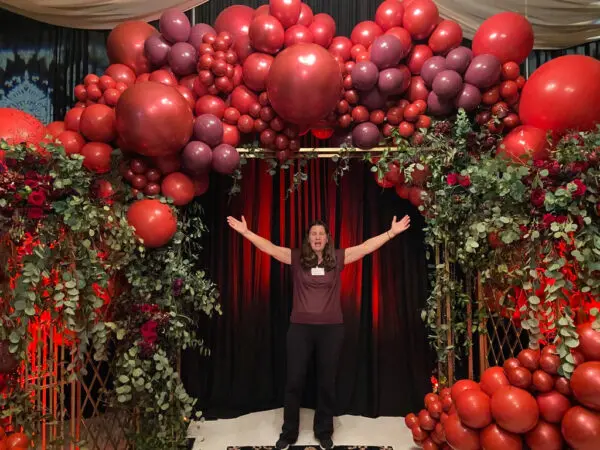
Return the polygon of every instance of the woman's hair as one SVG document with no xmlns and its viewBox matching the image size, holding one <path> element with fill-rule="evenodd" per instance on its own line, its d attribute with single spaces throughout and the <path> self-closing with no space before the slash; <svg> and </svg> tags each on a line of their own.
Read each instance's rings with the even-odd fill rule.
<svg viewBox="0 0 600 450">
<path fill-rule="evenodd" d="M 318 258 L 311 246 L 309 238 L 312 228 L 316 226 L 321 226 L 324 228 L 327 238 L 327 242 L 323 251 L 323 265 L 326 271 L 332 271 L 337 265 L 334 248 L 328 226 L 325 222 L 316 219 L 309 227 L 302 244 L 300 261 L 303 269 L 307 270 L 316 267 L 318 263 Z"/>
</svg>

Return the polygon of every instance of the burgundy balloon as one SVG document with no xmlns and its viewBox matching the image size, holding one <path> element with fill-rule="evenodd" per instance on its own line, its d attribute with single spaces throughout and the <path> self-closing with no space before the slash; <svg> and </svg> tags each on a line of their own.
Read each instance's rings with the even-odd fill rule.
<svg viewBox="0 0 600 450">
<path fill-rule="evenodd" d="M 273 16 L 282 24 L 285 29 L 289 28 L 297 23 L 300 16 L 302 0 L 269 0 L 269 13 Z"/>
<path fill-rule="evenodd" d="M 391 34 L 389 35 L 383 35 L 376 38 L 372 44 L 370 53 L 371 55 L 371 60 L 380 70 L 396 66 L 399 64 L 400 60 L 406 56 L 404 49 L 400 40 Z"/>
<path fill-rule="evenodd" d="M 193 73 L 196 71 L 197 53 L 192 44 L 185 42 L 178 42 L 173 45 L 168 55 L 168 59 L 169 65 L 175 74 L 179 76 L 185 76 Z"/>
<path fill-rule="evenodd" d="M 245 61 L 243 65 L 243 79 L 245 84 L 251 89 L 258 92 L 266 89 L 266 84 L 269 73 L 274 60 L 273 56 L 263 53 L 252 53 Z"/>
<path fill-rule="evenodd" d="M 461 90 L 455 99 L 455 105 L 457 109 L 461 108 L 468 112 L 472 112 L 480 105 L 481 101 L 481 94 L 480 90 L 476 87 L 465 82 Z"/>
<path fill-rule="evenodd" d="M 461 91 L 463 87 L 463 81 L 461 75 L 452 70 L 443 70 L 436 75 L 432 84 L 432 88 L 438 97 L 446 99 L 454 99 Z"/>
<path fill-rule="evenodd" d="M 407 76 L 405 72 L 396 68 L 389 68 L 391 69 L 386 69 L 380 72 L 378 82 L 378 87 L 382 94 L 389 96 L 392 95 L 397 95 L 403 93 L 407 85 L 407 78 L 410 82 L 410 76 Z"/>
<path fill-rule="evenodd" d="M 351 73 L 353 85 L 356 89 L 363 91 L 367 91 L 375 87 L 378 81 L 379 71 L 376 65 L 370 61 L 364 61 L 356 63 Z"/>
<path fill-rule="evenodd" d="M 194 126 L 194 136 L 200 141 L 204 142 L 210 147 L 214 147 L 220 144 L 223 138 L 223 125 L 220 119 L 214 115 L 210 114 L 202 114 L 195 119 Z"/>
<path fill-rule="evenodd" d="M 187 41 L 190 35 L 191 29 L 191 25 L 185 13 L 180 10 L 175 8 L 171 8 L 163 12 L 159 20 L 159 29 L 165 39 L 172 43 Z"/>
<path fill-rule="evenodd" d="M 460 46 L 455 49 L 451 50 L 446 56 L 446 67 L 449 69 L 454 70 L 461 74 L 464 74 L 470 64 L 473 57 L 472 50 L 466 47 Z"/>
<path fill-rule="evenodd" d="M 309 28 L 303 25 L 294 25 L 285 31 L 284 44 L 285 47 L 289 47 L 296 44 L 301 43 L 314 43 L 314 37 L 312 33 Z"/>
<path fill-rule="evenodd" d="M 197 51 L 199 47 L 203 42 L 203 38 L 205 34 L 210 34 L 217 35 L 216 31 L 213 27 L 209 25 L 204 23 L 200 23 L 193 26 L 191 29 L 188 41 Z"/>
<path fill-rule="evenodd" d="M 212 161 L 212 150 L 206 143 L 199 141 L 191 141 L 184 148 L 181 158 L 183 166 L 190 174 L 196 174 L 203 173 L 210 170 Z"/>
<path fill-rule="evenodd" d="M 347 147 L 351 147 L 353 144 L 353 139 L 352 132 L 348 132 L 343 130 L 338 130 L 340 131 L 335 132 L 333 136 L 331 137 L 329 142 L 332 147 L 336 148 L 340 148 L 344 146 Z"/>
<path fill-rule="evenodd" d="M 538 425 L 525 435 L 525 440 L 529 449 L 532 450 L 562 450 L 564 442 L 561 433 L 561 431 L 558 425 L 551 424 L 543 420 L 539 420 Z"/>
<path fill-rule="evenodd" d="M 540 411 L 540 417 L 546 421 L 552 423 L 559 423 L 563 420 L 564 414 L 571 408 L 571 402 L 567 397 L 556 391 L 551 391 L 546 393 L 541 393 L 536 396 L 536 400 Z"/>
<path fill-rule="evenodd" d="M 144 45 L 145 52 L 148 58 L 153 65 L 157 67 L 160 67 L 166 64 L 168 60 L 168 56 L 171 48 L 171 46 L 166 39 L 162 36 L 153 35 L 149 37 L 146 41 Z"/>
<path fill-rule="evenodd" d="M 440 117 L 449 115 L 454 109 L 454 105 L 452 100 L 448 100 L 441 98 L 434 92 L 430 92 L 428 95 L 427 100 L 428 111 L 431 115 Z"/>
<path fill-rule="evenodd" d="M 212 167 L 215 171 L 222 174 L 228 175 L 232 174 L 239 165 L 240 161 L 240 155 L 234 147 L 228 144 L 222 144 L 213 149 Z"/>
<path fill-rule="evenodd" d="M 376 87 L 368 91 L 360 93 L 360 104 L 366 107 L 370 111 L 379 109 L 383 109 L 386 103 L 387 97 Z"/>
<path fill-rule="evenodd" d="M 574 406 L 564 416 L 561 426 L 562 435 L 571 448 L 579 450 L 597 450 L 600 439 L 600 413 L 592 411 L 581 406 Z"/>
<path fill-rule="evenodd" d="M 420 75 L 426 83 L 427 87 L 431 88 L 433 81 L 438 73 L 442 71 L 447 69 L 446 60 L 443 56 L 434 56 L 425 61 L 421 69 Z"/>
<path fill-rule="evenodd" d="M 284 28 L 277 18 L 267 15 L 261 15 L 254 18 L 249 29 L 249 36 L 251 44 L 257 51 L 270 54 L 276 54 L 283 46 L 285 38 L 285 32 Z"/>
<path fill-rule="evenodd" d="M 466 71 L 464 76 L 465 82 L 473 85 L 481 89 L 487 89 L 497 84 L 500 79 L 502 67 L 500 61 L 495 56 L 487 54 L 474 56 Z"/>
<path fill-rule="evenodd" d="M 355 127 L 352 133 L 353 144 L 357 147 L 361 149 L 370 149 L 375 147 L 378 145 L 380 137 L 380 132 L 378 127 L 374 124 L 370 122 L 365 122 L 360 124 Z"/>
</svg>

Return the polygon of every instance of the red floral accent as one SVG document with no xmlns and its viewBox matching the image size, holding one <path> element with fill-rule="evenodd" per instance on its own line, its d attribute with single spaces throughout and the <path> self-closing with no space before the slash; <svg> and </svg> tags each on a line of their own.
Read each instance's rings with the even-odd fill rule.
<svg viewBox="0 0 600 450">
<path fill-rule="evenodd" d="M 544 205 L 545 197 L 545 192 L 541 189 L 537 188 L 537 189 L 532 190 L 530 198 L 532 205 L 536 207 L 540 207 Z"/>
<path fill-rule="evenodd" d="M 28 209 L 27 216 L 30 219 L 34 220 L 38 220 L 43 218 L 43 210 L 39 207 L 33 207 Z"/>
<path fill-rule="evenodd" d="M 447 175 L 447 184 L 451 186 L 458 184 L 458 175 L 455 173 L 451 173 Z"/>
<path fill-rule="evenodd" d="M 145 345 L 154 346 L 158 338 L 157 330 L 158 324 L 155 320 L 150 320 L 141 325 L 140 332 Z"/>
<path fill-rule="evenodd" d="M 467 175 L 465 176 L 459 176 L 458 179 L 459 184 L 463 187 L 468 187 L 471 185 L 471 181 L 469 176 Z"/>
<path fill-rule="evenodd" d="M 30 205 L 37 206 L 43 206 L 46 200 L 46 196 L 43 191 L 38 190 L 30 193 L 28 197 L 28 202 Z"/>
<path fill-rule="evenodd" d="M 585 184 L 579 179 L 576 179 L 572 182 L 577 185 L 577 189 L 573 194 L 573 196 L 578 197 L 582 197 L 585 193 L 587 188 Z"/>
</svg>

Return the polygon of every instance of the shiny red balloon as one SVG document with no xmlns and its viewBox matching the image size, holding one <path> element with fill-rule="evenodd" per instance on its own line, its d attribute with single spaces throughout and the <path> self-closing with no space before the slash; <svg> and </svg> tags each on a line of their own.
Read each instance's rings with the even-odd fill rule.
<svg viewBox="0 0 600 450">
<path fill-rule="evenodd" d="M 180 85 L 177 85 L 176 88 L 178 91 L 184 98 L 188 103 L 192 109 L 195 107 L 196 99 L 196 94 L 188 88 L 184 86 Z"/>
<path fill-rule="evenodd" d="M 116 118 L 114 110 L 109 106 L 98 104 L 94 104 L 84 109 L 81 117 L 79 129 L 83 136 L 90 141 L 94 141 L 108 143 L 113 141 L 116 137 Z"/>
<path fill-rule="evenodd" d="M 576 349 L 584 356 L 586 360 L 591 360 L 600 361 L 600 332 L 593 329 L 592 324 L 590 323 L 586 323 L 578 326 L 577 331 L 579 338 L 579 345 Z"/>
<path fill-rule="evenodd" d="M 467 390 L 473 389 L 480 390 L 479 384 L 472 380 L 465 379 L 457 381 L 452 387 L 451 390 L 451 396 L 453 401 L 456 402 L 461 393 Z"/>
<path fill-rule="evenodd" d="M 502 367 L 490 367 L 481 375 L 480 382 L 480 387 L 483 392 L 490 396 L 497 390 L 501 387 L 511 385 Z"/>
<path fill-rule="evenodd" d="M 287 47 L 300 43 L 314 43 L 314 37 L 309 28 L 303 25 L 295 25 L 285 30 L 284 46 Z"/>
<path fill-rule="evenodd" d="M 81 154 L 84 158 L 83 162 L 83 166 L 89 170 L 99 174 L 106 173 L 111 170 L 111 156 L 113 149 L 111 146 L 105 143 L 97 142 L 90 142 L 81 147 Z"/>
<path fill-rule="evenodd" d="M 352 32 L 350 37 L 352 41 L 355 45 L 359 44 L 363 46 L 368 49 L 377 37 L 381 36 L 383 33 L 383 29 L 376 23 L 372 21 L 364 21 L 357 24 L 354 28 Z"/>
<path fill-rule="evenodd" d="M 428 42 L 429 46 L 435 54 L 445 55 L 451 50 L 460 46 L 462 42 L 463 34 L 462 29 L 459 24 L 454 21 L 445 19 L 441 21 L 436 27 L 430 36 Z"/>
<path fill-rule="evenodd" d="M 323 48 L 315 44 L 299 44 L 282 51 L 275 59 L 271 67 L 267 82 L 267 92 L 273 109 L 286 121 L 301 125 L 307 125 L 314 124 L 325 117 L 334 110 L 340 98 L 342 90 L 342 78 L 339 66 L 331 54 Z"/>
<path fill-rule="evenodd" d="M 576 400 L 583 405 L 596 411 L 600 411 L 600 361 L 588 361 L 578 366 L 573 373 L 570 381 L 570 385 Z"/>
<path fill-rule="evenodd" d="M 164 196 L 173 200 L 173 204 L 177 206 L 182 206 L 187 204 L 192 201 L 195 195 L 195 189 L 194 184 L 188 176 L 180 172 L 175 172 L 166 176 L 161 183 L 161 191 Z"/>
<path fill-rule="evenodd" d="M 571 408 L 571 402 L 567 397 L 556 391 L 552 391 L 545 393 L 541 393 L 536 396 L 541 418 L 550 423 L 559 423 L 563 420 L 564 414 Z"/>
<path fill-rule="evenodd" d="M 497 156 L 511 160 L 517 163 L 526 164 L 529 159 L 539 160 L 546 160 L 549 156 L 549 144 L 545 131 L 532 126 L 523 125 L 514 129 L 505 136 L 497 150 Z"/>
<path fill-rule="evenodd" d="M 163 156 L 175 153 L 182 149 L 187 143 L 192 135 L 194 118 L 192 110 L 187 102 L 175 88 L 152 82 L 133 85 L 122 94 L 116 109 L 116 123 L 119 136 L 127 147 L 145 156 Z"/>
<path fill-rule="evenodd" d="M 9 145 L 14 145 L 22 143 L 28 143 L 37 144 L 43 141 L 46 134 L 46 130 L 43 124 L 35 117 L 23 111 L 11 108 L 0 108 L 0 139 L 6 140 Z M 81 110 L 81 108 L 76 108 L 71 111 L 77 110 Z"/>
<path fill-rule="evenodd" d="M 269 13 L 279 21 L 284 28 L 289 28 L 297 23 L 300 17 L 302 1 L 300 0 L 269 0 Z"/>
<path fill-rule="evenodd" d="M 152 199 L 145 199 L 134 202 L 130 207 L 127 213 L 127 218 L 129 225 L 135 228 L 135 232 L 138 237 L 142 239 L 145 246 L 151 248 L 155 248 L 163 246 L 171 240 L 177 229 L 177 220 L 170 206 L 158 200 Z"/>
<path fill-rule="evenodd" d="M 530 450 L 562 450 L 564 442 L 561 433 L 559 426 L 540 420 L 534 429 L 533 429 L 526 434 L 525 439 L 527 445 Z"/>
<path fill-rule="evenodd" d="M 46 126 L 46 133 L 51 135 L 54 138 L 59 137 L 57 136 L 66 130 L 64 121 L 55 121 L 53 122 L 52 122 Z"/>
<path fill-rule="evenodd" d="M 517 434 L 504 430 L 495 423 L 494 422 L 481 431 L 480 438 L 482 448 L 486 450 L 521 450 L 523 446 L 522 438 Z"/>
<path fill-rule="evenodd" d="M 329 47 L 329 51 L 332 55 L 340 57 L 343 61 L 347 61 L 351 59 L 351 51 L 353 46 L 352 42 L 349 38 L 342 36 L 338 36 L 333 39 L 331 44 Z"/>
<path fill-rule="evenodd" d="M 301 10 L 299 18 L 297 24 L 302 25 L 309 27 L 312 24 L 314 16 L 313 12 L 310 6 L 309 7 L 306 3 L 302 3 L 301 6 Z"/>
<path fill-rule="evenodd" d="M 446 420 L 444 427 L 447 441 L 450 446 L 455 449 L 466 450 L 481 450 L 479 431 L 468 428 L 462 424 L 457 414 L 451 414 Z"/>
<path fill-rule="evenodd" d="M 529 370 L 521 366 L 510 368 L 506 371 L 506 373 L 510 383 L 514 386 L 523 389 L 527 389 L 531 387 L 532 381 L 532 374 Z"/>
<path fill-rule="evenodd" d="M 210 95 L 206 95 L 199 98 L 196 103 L 195 110 L 196 115 L 199 116 L 205 114 L 211 114 L 221 119 L 224 117 L 224 113 L 227 106 L 225 102 L 219 97 L 214 96 Z"/>
<path fill-rule="evenodd" d="M 536 370 L 532 375 L 532 384 L 534 388 L 537 392 L 549 392 L 553 389 L 554 381 L 552 376 L 542 370 Z"/>
<path fill-rule="evenodd" d="M 285 36 L 285 30 L 279 20 L 272 16 L 268 15 L 261 15 L 254 18 L 249 29 L 249 38 L 251 44 L 257 51 L 270 54 L 275 54 L 283 47 Z"/>
<path fill-rule="evenodd" d="M 456 409 L 459 417 L 462 423 L 470 428 L 479 429 L 483 428 L 489 425 L 492 421 L 490 406 L 490 397 L 483 391 L 474 389 L 470 389 L 461 393 L 455 403 Z"/>
<path fill-rule="evenodd" d="M 86 143 L 86 139 L 77 132 L 69 130 L 66 130 L 57 136 L 57 142 L 61 143 L 67 155 L 81 153 L 81 150 Z"/>
<path fill-rule="evenodd" d="M 215 30 L 219 33 L 226 32 L 232 35 L 234 42 L 234 49 L 237 53 L 241 61 L 244 61 L 248 55 L 252 53 L 252 49 L 249 42 L 249 28 L 254 16 L 254 9 L 245 5 L 233 5 L 223 10 L 217 17 L 214 26 Z"/>
<path fill-rule="evenodd" d="M 390 29 L 385 32 L 386 35 L 392 35 L 396 37 L 401 42 L 402 46 L 402 54 L 407 55 L 410 51 L 412 47 L 412 39 L 409 32 L 403 28 L 399 27 L 395 27 Z"/>
<path fill-rule="evenodd" d="M 231 106 L 239 111 L 241 115 L 245 115 L 249 113 L 250 107 L 254 104 L 258 102 L 258 98 L 254 92 L 250 91 L 247 87 L 242 85 L 235 88 L 231 95 L 230 102 Z"/>
<path fill-rule="evenodd" d="M 416 40 L 420 40 L 428 38 L 435 28 L 438 23 L 439 18 L 439 14 L 436 4 L 431 0 L 414 0 L 405 6 L 403 18 L 403 26 L 411 35 Z"/>
<path fill-rule="evenodd" d="M 146 41 L 150 36 L 159 35 L 158 31 L 148 23 L 141 21 L 128 21 L 119 24 L 111 31 L 107 39 L 106 47 L 108 56 L 111 64 L 124 64 L 133 70 L 137 76 L 151 71 L 151 64 L 146 56 L 144 46 Z"/>
<path fill-rule="evenodd" d="M 503 63 L 513 61 L 519 64 L 523 63 L 533 48 L 534 42 L 534 33 L 531 25 L 525 17 L 515 12 L 502 12 L 486 19 L 478 28 L 473 38 L 472 47 L 474 55 L 491 54 L 495 56 Z"/>
<path fill-rule="evenodd" d="M 136 75 L 134 71 L 128 66 L 124 64 L 112 64 L 105 70 L 104 74 L 109 76 L 117 83 L 121 82 L 128 86 L 135 84 L 136 79 Z"/>
<path fill-rule="evenodd" d="M 395 27 L 401 27 L 404 13 L 404 3 L 394 0 L 386 0 L 381 3 L 376 12 L 375 17 L 375 22 L 385 31 Z"/>
<path fill-rule="evenodd" d="M 524 349 L 519 353 L 517 357 L 523 367 L 524 367 L 531 371 L 536 371 L 539 367 L 539 359 L 541 355 L 539 350 L 528 349 Z"/>
<path fill-rule="evenodd" d="M 243 76 L 244 84 L 253 90 L 258 92 L 266 90 L 266 84 L 269 73 L 274 60 L 273 56 L 263 53 L 254 53 L 245 60 L 243 67 Z"/>
<path fill-rule="evenodd" d="M 528 391 L 511 386 L 504 386 L 497 390 L 491 398 L 491 409 L 494 420 L 505 430 L 515 433 L 524 433 L 532 429 L 537 423 L 539 416 L 539 409 L 535 399 Z"/>
<path fill-rule="evenodd" d="M 328 14 L 321 13 L 314 16 L 313 20 L 308 29 L 312 32 L 314 39 L 314 43 L 325 48 L 329 47 L 336 32 L 336 24 L 334 19 Z"/>
<path fill-rule="evenodd" d="M 565 440 L 570 447 L 577 450 L 597 450 L 600 439 L 600 413 L 592 411 L 581 406 L 575 406 L 568 411 L 565 415 L 562 422 L 561 427 L 562 434 Z"/>
<path fill-rule="evenodd" d="M 224 123 L 223 126 L 223 136 L 222 143 L 227 144 L 233 147 L 237 147 L 239 145 L 241 137 L 240 138 L 240 133 L 237 127 L 235 126 Z"/>
<path fill-rule="evenodd" d="M 419 75 L 424 64 L 427 60 L 433 56 L 433 52 L 429 46 L 421 44 L 417 44 L 412 50 L 407 57 L 407 61 L 406 64 L 410 70 L 413 75 Z"/>
<path fill-rule="evenodd" d="M 552 130 L 555 135 L 560 135 L 569 130 L 585 131 L 594 129 L 596 124 L 600 123 L 600 90 L 592 88 L 600 77 L 600 62 L 594 58 L 581 55 L 567 55 L 552 60 L 539 67 L 531 76 L 523 88 L 519 106 L 519 114 L 523 124 L 537 127 L 546 131 Z"/>
</svg>

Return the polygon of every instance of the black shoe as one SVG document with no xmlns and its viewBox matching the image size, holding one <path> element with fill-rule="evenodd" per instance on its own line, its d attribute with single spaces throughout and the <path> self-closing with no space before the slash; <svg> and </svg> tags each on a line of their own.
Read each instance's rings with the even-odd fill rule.
<svg viewBox="0 0 600 450">
<path fill-rule="evenodd" d="M 324 439 L 320 439 L 319 442 L 320 448 L 324 450 L 329 450 L 334 448 L 334 446 L 333 442 L 331 438 L 328 438 Z"/>
<path fill-rule="evenodd" d="M 275 445 L 275 449 L 280 450 L 286 450 L 290 447 L 291 443 L 286 440 L 282 438 L 280 438 Z"/>
</svg>

